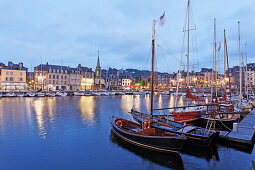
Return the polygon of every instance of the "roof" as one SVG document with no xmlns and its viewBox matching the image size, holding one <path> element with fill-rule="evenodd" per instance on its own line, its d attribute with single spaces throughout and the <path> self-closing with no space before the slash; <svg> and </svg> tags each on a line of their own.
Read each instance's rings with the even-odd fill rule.
<svg viewBox="0 0 255 170">
<path fill-rule="evenodd" d="M 3 64 L 5 63 L 0 63 L 0 69 L 16 70 L 22 70 L 27 71 L 28 69 L 27 68 L 23 66 L 23 63 L 15 64 L 11 62 L 8 62 L 8 65 Z"/>
</svg>

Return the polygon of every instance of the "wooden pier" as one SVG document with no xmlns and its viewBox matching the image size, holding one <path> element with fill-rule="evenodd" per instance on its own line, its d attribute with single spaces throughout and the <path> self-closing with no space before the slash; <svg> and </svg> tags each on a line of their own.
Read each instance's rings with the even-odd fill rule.
<svg viewBox="0 0 255 170">
<path fill-rule="evenodd" d="M 252 145 L 253 144 L 253 140 L 255 132 L 255 110 L 252 110 L 239 124 L 237 130 L 237 132 L 234 132 L 233 130 L 230 132 L 224 131 L 220 131 L 219 137 L 227 140 L 228 141 L 236 142 L 239 143 L 248 144 Z"/>
</svg>

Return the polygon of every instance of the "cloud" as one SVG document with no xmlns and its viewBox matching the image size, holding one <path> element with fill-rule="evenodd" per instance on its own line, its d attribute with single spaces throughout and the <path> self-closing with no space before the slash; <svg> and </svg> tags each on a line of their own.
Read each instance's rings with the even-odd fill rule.
<svg viewBox="0 0 255 170">
<path fill-rule="evenodd" d="M 149 69 L 151 37 L 151 28 L 152 20 L 158 18 L 165 10 L 166 14 L 166 24 L 162 27 L 157 27 L 157 36 L 156 43 L 161 46 L 157 50 L 157 65 L 158 71 L 163 71 L 172 72 L 178 69 L 181 52 L 186 5 L 186 1 L 166 0 L 155 1 L 151 0 L 135 0 L 125 1 L 111 0 L 107 1 L 103 0 L 96 1 L 88 0 L 83 1 L 79 0 L 70 1 L 64 0 L 57 0 L 53 1 L 49 0 L 26 0 L 22 1 L 14 0 L 0 2 L 0 54 L 1 62 L 6 62 L 10 60 L 16 62 L 23 61 L 28 68 L 31 64 L 35 66 L 39 64 L 42 56 L 44 64 L 47 61 L 52 64 L 59 64 L 75 66 L 80 63 L 85 66 L 94 68 L 96 63 L 97 54 L 97 50 L 100 50 L 101 61 L 104 68 L 108 66 L 119 68 L 130 68 Z M 255 3 L 248 0 L 225 0 L 224 3 L 219 0 L 212 1 L 208 0 L 201 1 L 191 1 L 192 17 L 191 26 L 196 27 L 196 31 L 192 31 L 191 36 L 191 55 L 193 63 L 199 62 L 200 67 L 211 67 L 213 32 L 213 18 L 217 18 L 217 39 L 222 42 L 223 38 L 223 28 L 227 30 L 229 46 L 229 52 L 231 56 L 231 65 L 238 64 L 237 47 L 237 21 L 241 20 L 242 44 L 247 42 L 248 48 L 249 61 L 254 62 L 254 49 L 252 48 L 255 44 L 254 39 L 253 29 L 255 25 L 253 21 Z M 223 52 L 221 49 L 221 58 Z"/>
</svg>

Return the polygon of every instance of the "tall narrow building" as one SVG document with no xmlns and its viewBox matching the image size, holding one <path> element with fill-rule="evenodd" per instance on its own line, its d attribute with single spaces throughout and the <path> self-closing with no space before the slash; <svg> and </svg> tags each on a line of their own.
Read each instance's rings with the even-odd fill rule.
<svg viewBox="0 0 255 170">
<path fill-rule="evenodd" d="M 97 79 L 101 79 L 101 69 L 99 55 L 99 50 L 98 52 L 98 56 L 96 69 L 95 72 L 96 70 L 95 78 Z"/>
<path fill-rule="evenodd" d="M 95 90 L 99 90 L 105 88 L 105 81 L 106 80 L 102 79 L 101 74 L 101 69 L 99 55 L 99 50 L 98 53 L 97 64 L 95 72 L 94 88 Z"/>
</svg>

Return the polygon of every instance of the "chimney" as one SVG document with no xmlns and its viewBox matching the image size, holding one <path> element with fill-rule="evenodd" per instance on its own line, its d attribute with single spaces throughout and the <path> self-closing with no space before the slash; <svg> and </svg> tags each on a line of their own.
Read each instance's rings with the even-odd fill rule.
<svg viewBox="0 0 255 170">
<path fill-rule="evenodd" d="M 19 66 L 20 71 L 23 67 L 23 63 L 21 62 L 18 64 Z"/>
<path fill-rule="evenodd" d="M 11 61 L 8 61 L 8 67 L 11 67 L 13 64 Z"/>
</svg>

